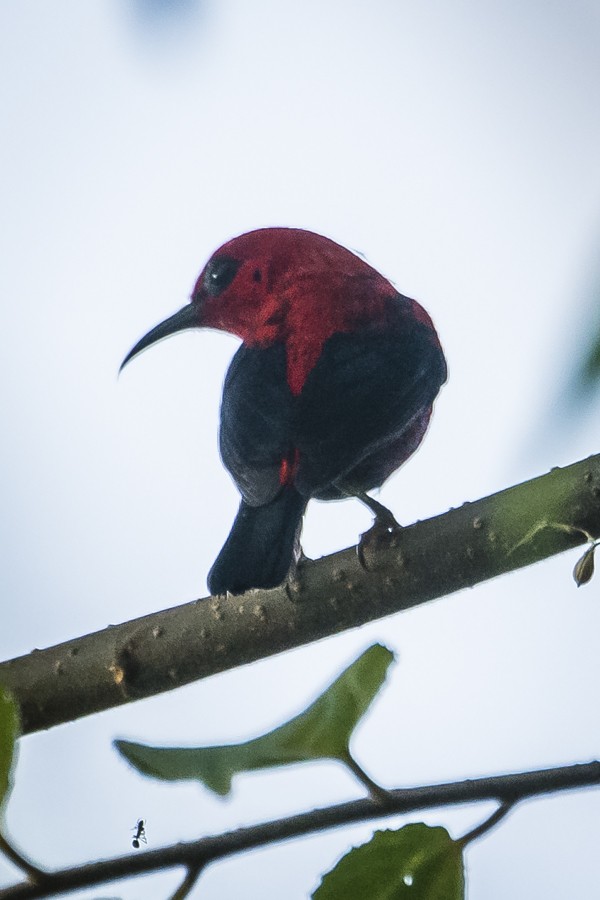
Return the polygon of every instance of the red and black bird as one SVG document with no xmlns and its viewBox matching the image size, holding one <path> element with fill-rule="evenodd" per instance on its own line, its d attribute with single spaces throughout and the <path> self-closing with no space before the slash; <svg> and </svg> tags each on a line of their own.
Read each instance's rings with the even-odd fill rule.
<svg viewBox="0 0 600 900">
<path fill-rule="evenodd" d="M 220 453 L 243 498 L 230 534 L 207 578 L 211 594 L 240 593 L 250 588 L 271 588 L 283 582 L 293 569 L 304 511 L 309 499 L 336 500 L 378 488 L 418 447 L 426 431 L 435 398 L 446 377 L 446 363 L 431 317 L 417 302 L 400 294 L 393 285 L 362 259 L 331 240 L 303 229 L 269 228 L 248 232 L 226 243 L 212 255 L 199 277 L 188 305 L 151 330 L 130 350 L 121 367 L 154 342 L 184 329 L 204 327 L 226 330 L 242 339 L 225 378 L 221 408 Z"/>
</svg>

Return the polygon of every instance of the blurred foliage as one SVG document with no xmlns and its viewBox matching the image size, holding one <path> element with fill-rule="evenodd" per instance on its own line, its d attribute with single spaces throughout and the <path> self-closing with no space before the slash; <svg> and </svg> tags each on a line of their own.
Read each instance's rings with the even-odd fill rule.
<svg viewBox="0 0 600 900">
<path fill-rule="evenodd" d="M 221 797 L 230 793 L 232 776 L 241 772 L 320 759 L 332 759 L 346 763 L 350 760 L 349 741 L 356 726 L 369 707 L 382 685 L 393 656 L 392 651 L 376 643 L 370 647 L 353 663 L 303 712 L 286 723 L 255 739 L 236 744 L 195 748 L 158 748 L 122 740 L 115 741 L 116 748 L 141 773 L 165 780 L 196 779 Z"/>
<path fill-rule="evenodd" d="M 582 320 L 579 327 L 575 326 L 574 346 L 569 350 L 572 356 L 571 371 L 567 379 L 566 390 L 567 402 L 573 407 L 594 398 L 600 386 L 600 271 L 595 271 L 589 279 L 588 298 L 581 310 L 580 315 Z"/>
<path fill-rule="evenodd" d="M 183 27 L 188 28 L 194 25 L 198 14 L 204 12 L 206 0 L 128 0 L 129 13 L 135 25 L 147 34 L 149 30 L 156 36 L 167 37 L 172 29 Z"/>
<path fill-rule="evenodd" d="M 592 388 L 597 388 L 600 377 L 600 327 L 597 327 L 593 340 L 586 354 L 583 358 L 579 378 L 581 388 L 587 392 Z"/>
<path fill-rule="evenodd" d="M 16 760 L 16 742 L 20 732 L 18 708 L 10 693 L 0 686 L 0 814 L 2 813 L 12 787 L 12 774 Z"/>
</svg>

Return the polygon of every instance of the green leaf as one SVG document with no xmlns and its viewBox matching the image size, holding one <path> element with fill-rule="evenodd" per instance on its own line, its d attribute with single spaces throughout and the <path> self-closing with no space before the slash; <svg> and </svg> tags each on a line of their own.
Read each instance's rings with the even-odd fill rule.
<svg viewBox="0 0 600 900">
<path fill-rule="evenodd" d="M 575 566 L 573 572 L 574 579 L 578 587 L 588 583 L 594 575 L 594 557 L 596 546 L 595 542 L 586 550 Z"/>
<path fill-rule="evenodd" d="M 318 759 L 336 759 L 346 762 L 349 756 L 348 744 L 353 731 L 380 689 L 393 656 L 392 651 L 376 643 L 369 648 L 352 664 L 303 712 L 285 724 L 262 736 L 244 743 L 198 748 L 160 748 L 119 740 L 115 741 L 115 746 L 128 761 L 142 773 L 165 780 L 195 779 L 204 783 L 209 789 L 222 796 L 229 794 L 233 775 L 241 772 Z"/>
<path fill-rule="evenodd" d="M 20 732 L 20 725 L 18 707 L 16 702 L 10 693 L 0 686 L 0 814 L 1 814 L 12 788 L 12 774 L 16 759 L 16 742 Z"/>
<path fill-rule="evenodd" d="M 313 896 L 314 900 L 404 900 L 464 900 L 464 876 L 461 844 L 451 839 L 447 831 L 441 827 L 430 827 L 424 824 L 412 824 L 396 831 L 377 831 L 369 842 L 352 850 L 339 861 L 335 868 L 325 875 Z"/>
</svg>

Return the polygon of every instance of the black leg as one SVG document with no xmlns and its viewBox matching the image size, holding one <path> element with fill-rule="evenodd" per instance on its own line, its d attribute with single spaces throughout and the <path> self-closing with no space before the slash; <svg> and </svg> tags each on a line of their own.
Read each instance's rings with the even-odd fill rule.
<svg viewBox="0 0 600 900">
<path fill-rule="evenodd" d="M 371 497 L 366 492 L 357 492 L 354 496 L 370 509 L 375 518 L 374 527 L 384 529 L 391 532 L 401 528 L 399 524 L 390 510 L 378 501 Z"/>
</svg>

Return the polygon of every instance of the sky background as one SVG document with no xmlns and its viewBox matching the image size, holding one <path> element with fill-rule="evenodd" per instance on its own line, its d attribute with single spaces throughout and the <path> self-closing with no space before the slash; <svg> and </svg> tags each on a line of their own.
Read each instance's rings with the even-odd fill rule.
<svg viewBox="0 0 600 900">
<path fill-rule="evenodd" d="M 207 258 L 225 239 L 271 224 L 309 228 L 356 250 L 431 313 L 446 351 L 450 372 L 422 449 L 381 491 L 381 498 L 407 525 L 600 450 L 598 403 L 569 408 L 564 391 L 595 321 L 600 273 L 600 4 L 591 0 L 448 2 L 441 0 L 305 0 L 207 0 L 188 3 L 12 0 L 0 8 L 0 208 L 2 235 L 0 359 L 1 597 L 0 658 L 5 659 L 206 595 L 205 577 L 232 524 L 239 497 L 216 452 L 220 389 L 236 340 L 213 332 L 180 334 L 135 361 L 117 381 L 118 365 L 136 339 L 183 304 Z M 451 597 L 171 693 L 24 739 L 7 819 L 15 842 L 42 865 L 56 867 L 129 852 L 132 826 L 144 816 L 151 848 L 363 795 L 360 786 L 333 762 L 238 777 L 231 802 L 218 801 L 197 785 L 150 782 L 128 768 L 111 747 L 113 737 L 196 746 L 252 738 L 299 711 L 369 644 L 380 640 L 395 651 L 399 661 L 352 745 L 361 764 L 383 785 L 412 785 L 587 761 L 600 755 L 597 707 L 600 612 L 597 580 L 577 591 L 571 577 L 577 551 Z M 469 899 L 592 896 L 599 887 L 600 793 L 588 790 L 529 802 L 467 853 Z M 373 828 L 366 824 L 262 850 L 209 868 L 192 896 L 218 900 L 239 896 L 303 900 L 349 845 L 365 841 Z M 315 557 L 353 544 L 371 520 L 358 502 L 312 503 L 305 522 L 304 550 Z M 164 898 L 180 881 L 179 872 L 78 893 L 80 897 Z M 414 815 L 460 836 L 492 811 L 490 804 Z M 16 870 L 0 859 L 0 886 L 14 881 Z"/>
</svg>

